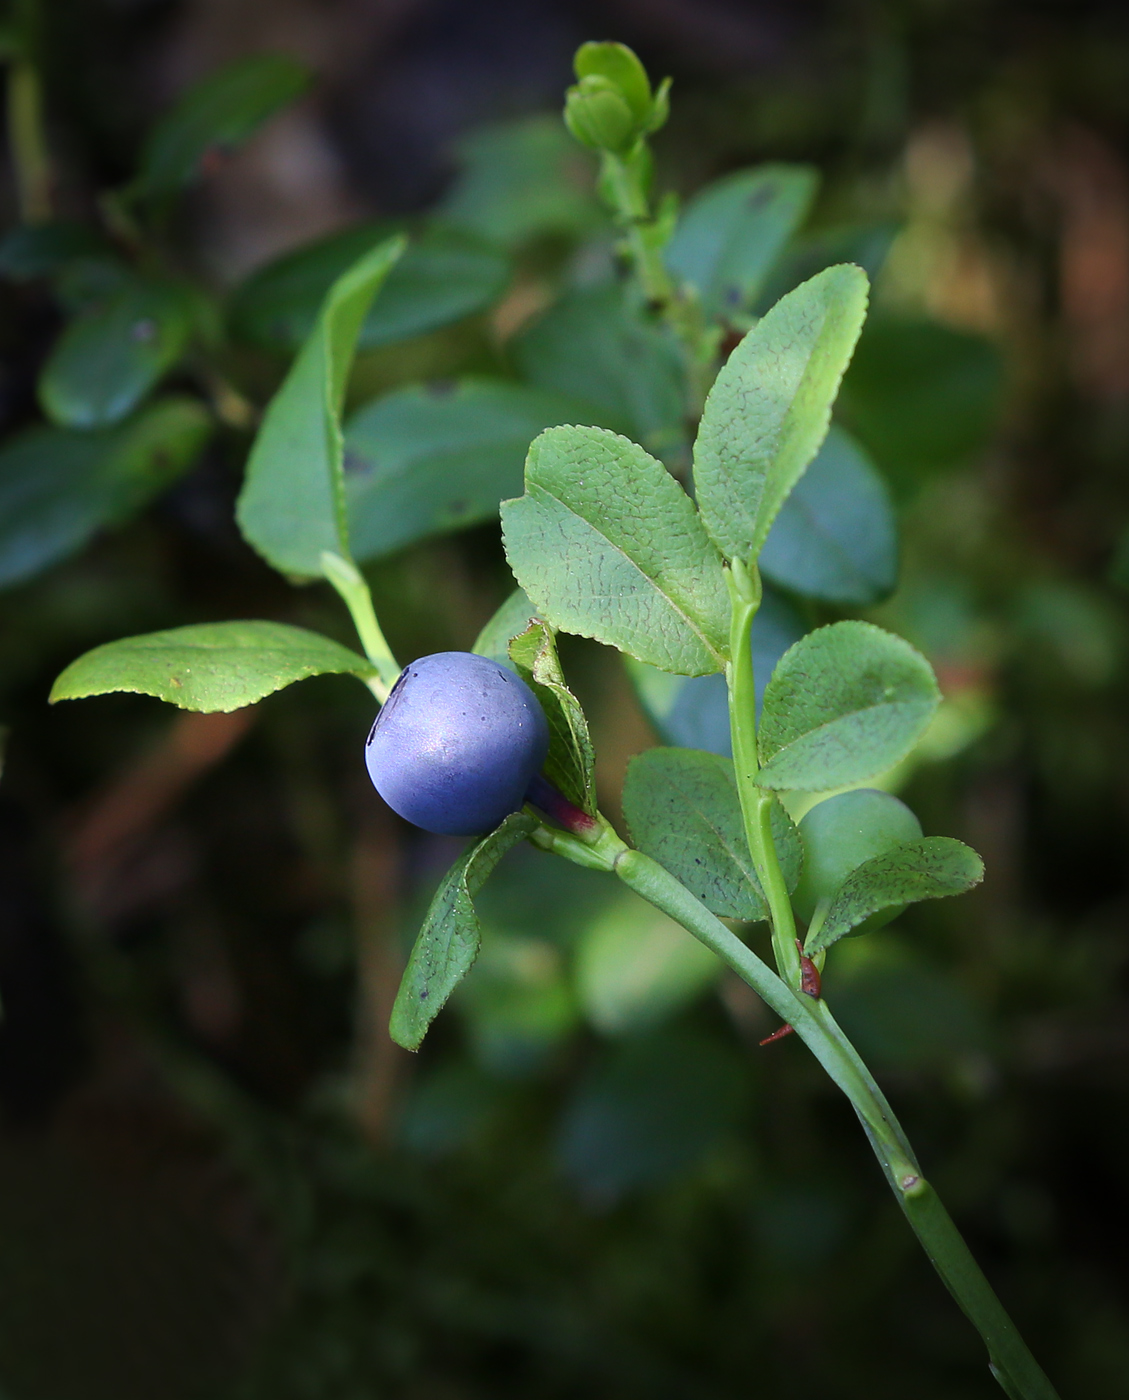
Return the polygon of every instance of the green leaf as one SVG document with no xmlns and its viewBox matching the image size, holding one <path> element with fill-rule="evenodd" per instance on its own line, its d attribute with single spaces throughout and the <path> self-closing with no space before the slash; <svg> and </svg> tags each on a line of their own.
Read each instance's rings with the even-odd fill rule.
<svg viewBox="0 0 1129 1400">
<path fill-rule="evenodd" d="M 44 412 L 60 426 L 83 429 L 110 426 L 127 416 L 182 355 L 192 330 L 192 305 L 183 289 L 147 279 L 131 278 L 106 299 L 93 301 L 69 323 L 56 343 L 40 375 L 38 393 Z"/>
<path fill-rule="evenodd" d="M 863 621 L 842 621 L 809 633 L 783 656 L 767 687 L 758 737 L 762 765 L 757 782 L 771 789 L 821 791 L 862 782 L 886 770 L 908 753 L 923 734 L 941 698 L 929 662 L 904 640 Z"/>
<path fill-rule="evenodd" d="M 362 351 L 408 339 L 482 311 L 500 297 L 510 277 L 510 262 L 497 250 L 462 231 L 433 227 L 411 242 L 364 319 L 357 344 Z M 366 224 L 344 230 L 288 254 L 253 274 L 233 295 L 228 310 L 229 327 L 234 337 L 269 350 L 291 352 L 303 342 L 315 323 L 321 303 L 335 279 L 372 248 L 399 231 L 387 224 Z"/>
<path fill-rule="evenodd" d="M 120 640 L 98 647 L 73 662 L 57 679 L 50 695 L 50 702 L 118 692 L 150 695 L 188 710 L 228 712 L 251 704 L 297 681 L 320 674 L 352 674 L 364 679 L 376 674 L 372 665 L 364 658 L 320 634 L 281 623 L 265 621 L 235 621 L 187 626 Z"/>
<path fill-rule="evenodd" d="M 666 262 L 676 275 L 697 289 L 704 309 L 710 317 L 732 315 L 749 309 L 762 283 L 794 232 L 807 216 L 819 183 L 818 171 L 809 166 L 774 164 L 736 172 L 708 186 L 688 202 L 666 251 Z"/>
<path fill-rule="evenodd" d="M 557 1151 L 564 1172 L 589 1201 L 605 1208 L 630 1192 L 668 1181 L 700 1167 L 740 1130 L 746 1104 L 745 1079 L 740 1058 L 731 1047 L 691 1029 L 675 1026 L 614 1044 L 584 1070 L 564 1111 Z"/>
<path fill-rule="evenodd" d="M 104 252 L 108 246 L 104 238 L 89 225 L 69 221 L 17 226 L 0 239 L 0 274 L 17 282 L 25 282 L 54 273 L 72 259 Z"/>
<path fill-rule="evenodd" d="M 523 385 L 497 380 L 468 378 L 397 390 L 358 409 L 345 426 L 345 468 L 350 537 L 357 559 L 378 558 L 418 540 L 496 518 L 500 501 L 521 492 L 524 460 L 531 441 L 544 429 L 571 420 L 576 408 L 560 398 Z"/>
<path fill-rule="evenodd" d="M 723 674 L 694 677 L 674 676 L 628 657 L 627 670 L 641 704 L 662 743 L 676 746 L 707 751 L 729 758 L 732 754 L 727 685 Z M 761 711 L 764 691 L 780 656 L 804 634 L 804 625 L 793 606 L 767 585 L 752 628 L 751 645 L 753 656 L 757 716 Z"/>
<path fill-rule="evenodd" d="M 889 943 L 884 947 L 875 946 L 872 956 L 848 966 L 831 960 L 824 977 L 824 989 L 844 1030 L 869 1064 L 897 1070 L 950 1069 L 972 1053 L 983 1052 L 991 1043 L 990 1021 L 984 1006 L 944 970 L 911 960 L 904 951 Z"/>
<path fill-rule="evenodd" d="M 598 428 L 560 427 L 546 431 L 532 443 L 526 467 L 526 495 L 502 505 L 505 546 L 513 573 L 546 621 L 558 629 L 596 638 L 662 669 L 695 676 L 722 669 L 727 645 L 729 602 L 720 562 L 686 493 L 663 466 L 634 443 Z"/>
<path fill-rule="evenodd" d="M 151 404 L 134 418 L 113 429 L 83 432 L 40 426 L 8 440 L 0 450 L 0 587 L 27 579 L 78 550 L 100 529 L 129 519 L 194 463 L 212 430 L 211 419 L 200 403 L 190 398 L 168 398 Z"/>
<path fill-rule="evenodd" d="M 570 291 L 513 343 L 514 360 L 522 375 L 540 388 L 569 398 L 582 407 L 577 416 L 584 421 L 630 436 L 656 455 L 670 455 L 685 446 L 685 410 L 684 371 L 676 349 L 656 326 L 644 320 L 618 284 Z"/>
<path fill-rule="evenodd" d="M 843 224 L 826 227 L 794 239 L 771 270 L 756 300 L 755 313 L 762 316 L 782 297 L 823 270 L 837 264 L 850 263 L 860 265 L 873 285 L 881 270 L 900 227 L 895 223 L 885 222 L 876 224 Z"/>
<path fill-rule="evenodd" d="M 954 838 L 930 837 L 898 846 L 861 864 L 850 874 L 833 899 L 821 924 L 815 927 L 805 946 L 805 952 L 811 955 L 830 946 L 876 913 L 920 901 L 964 893 L 980 883 L 984 874 L 983 862 L 974 850 Z"/>
<path fill-rule="evenodd" d="M 554 235 L 575 240 L 600 223 L 600 211 L 594 192 L 594 161 L 578 148 L 557 116 L 540 115 L 478 129 L 459 140 L 455 150 L 462 169 L 438 209 L 445 221 L 511 250 L 534 238 Z"/>
<path fill-rule="evenodd" d="M 129 264 L 115 254 L 105 252 L 78 256 L 65 262 L 56 272 L 53 278 L 53 293 L 62 310 L 70 317 L 105 305 L 117 294 L 136 282 L 135 275 Z"/>
<path fill-rule="evenodd" d="M 897 532 L 892 504 L 883 479 L 860 448 L 847 434 L 833 426 L 817 455 L 786 500 L 763 545 L 758 563 L 763 576 L 784 587 L 809 597 L 842 604 L 871 604 L 887 596 L 896 586 L 898 559 Z"/>
<path fill-rule="evenodd" d="M 130 191 L 149 198 L 170 195 L 193 180 L 209 152 L 229 150 L 246 140 L 269 117 L 302 94 L 310 83 L 306 69 L 282 54 L 262 54 L 231 63 L 190 89 L 152 129 L 143 149 L 139 173 Z"/>
<path fill-rule="evenodd" d="M 472 648 L 476 654 L 483 655 L 516 672 L 516 667 L 509 654 L 509 643 L 528 629 L 530 623 L 537 619 L 537 610 L 522 589 L 516 588 L 501 605 L 480 632 Z"/>
<path fill-rule="evenodd" d="M 550 732 L 550 748 L 543 770 L 546 778 L 571 802 L 591 815 L 595 815 L 594 753 L 584 712 L 564 680 L 552 631 L 544 622 L 535 619 L 525 632 L 510 641 L 509 653 L 520 677 L 533 689 L 547 718 Z"/>
<path fill-rule="evenodd" d="M 504 601 L 480 631 L 472 649 L 474 653 L 487 657 L 517 673 L 517 669 L 509 654 L 509 643 L 527 630 L 530 624 L 538 619 L 537 610 L 521 588 L 516 588 Z"/>
<path fill-rule="evenodd" d="M 629 765 L 623 791 L 624 811 L 635 846 L 670 871 L 716 915 L 751 921 L 765 920 L 769 913 L 749 852 L 732 762 L 715 754 L 680 748 L 654 748 L 634 757 Z M 802 846 L 797 829 L 779 803 L 774 803 L 771 817 L 775 843 L 789 892 L 796 888 L 802 863 Z"/>
<path fill-rule="evenodd" d="M 1004 368 L 998 349 L 984 337 L 925 320 L 902 319 L 879 316 L 868 324 L 843 384 L 842 407 L 847 422 L 898 488 L 908 491 L 924 475 L 958 463 L 985 446 L 1000 416 L 1004 384 Z"/>
<path fill-rule="evenodd" d="M 707 399 L 694 452 L 694 479 L 698 503 L 707 529 L 726 557 L 754 561 L 782 504 L 824 440 L 839 383 L 861 329 L 867 305 L 867 278 L 859 268 L 846 265 L 828 269 L 783 298 L 744 338 L 721 371 Z"/>
<path fill-rule="evenodd" d="M 323 550 L 350 557 L 343 476 L 343 440 L 340 417 L 359 330 L 373 298 L 404 248 L 404 240 L 397 236 L 369 251 L 332 284 L 312 333 L 267 409 L 249 458 L 245 481 L 237 506 L 237 519 L 245 538 L 277 570 L 299 577 L 319 577 Z"/>
<path fill-rule="evenodd" d="M 597 1030 L 611 1034 L 636 1031 L 659 1022 L 698 997 L 716 981 L 723 969 L 718 958 L 666 915 L 627 892 L 601 912 L 583 930 L 576 950 L 575 963 L 578 999 L 588 1020 Z"/>
<path fill-rule="evenodd" d="M 506 852 L 528 836 L 537 826 L 535 819 L 521 812 L 510 815 L 493 833 L 472 845 L 448 872 L 435 894 L 411 954 L 392 1011 L 389 1030 L 393 1041 L 410 1050 L 418 1049 L 432 1021 L 473 964 L 479 950 L 481 930 L 472 899 Z"/>
</svg>

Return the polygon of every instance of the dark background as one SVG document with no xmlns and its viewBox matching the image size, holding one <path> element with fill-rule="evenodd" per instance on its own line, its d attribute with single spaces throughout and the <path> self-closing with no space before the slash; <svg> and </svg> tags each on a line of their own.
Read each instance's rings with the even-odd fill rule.
<svg viewBox="0 0 1129 1400">
<path fill-rule="evenodd" d="M 578 930 L 607 912 L 603 885 L 523 853 L 490 888 L 485 960 L 416 1060 L 395 1051 L 382 1029 L 422 899 L 456 848 L 406 831 L 378 805 L 358 760 L 370 713 L 359 687 L 320 678 L 233 716 L 187 717 L 131 696 L 47 709 L 51 678 L 85 647 L 128 633 L 220 616 L 279 616 L 345 634 L 328 592 L 289 590 L 242 545 L 230 520 L 244 445 L 223 444 L 142 519 L 0 600 L 0 715 L 7 751 L 0 791 L 0 1395 L 9 1400 L 547 1397 L 987 1397 L 995 1392 L 979 1344 L 911 1241 L 850 1114 L 796 1042 L 757 1051 L 766 1013 L 729 983 L 651 1030 L 610 1037 L 585 1028 L 560 977 Z M 1129 512 L 1129 20 L 1124 4 L 935 0 L 882 4 L 628 0 L 598 5 L 449 0 L 53 0 L 46 10 L 47 101 L 65 208 L 80 217 L 129 173 L 146 126 L 186 84 L 231 58 L 271 48 L 296 53 L 318 76 L 311 97 L 276 119 L 194 194 L 178 238 L 200 274 L 224 286 L 280 251 L 362 216 L 427 210 L 451 186 L 458 138 L 483 122 L 558 109 L 578 42 L 614 36 L 675 82 L 672 120 L 657 140 L 660 183 L 687 192 L 726 170 L 765 159 L 814 161 L 826 177 L 817 217 L 903 220 L 878 297 L 986 340 L 1003 360 L 1006 393 L 989 431 L 927 472 L 894 481 L 904 528 L 903 585 L 879 615 L 928 651 L 954 704 L 952 738 L 916 770 L 905 793 L 930 832 L 960 835 L 984 853 L 989 878 L 975 895 L 907 917 L 840 975 L 842 1015 L 875 1065 L 942 1195 L 1065 1400 L 1115 1400 L 1129 1389 L 1126 1182 L 1129 1171 L 1129 775 L 1125 605 L 1116 547 Z M 486 527 L 381 563 L 371 578 L 398 655 L 467 645 L 507 590 L 495 529 Z M 41 288 L 0 290 L 0 409 L 5 433 L 34 419 L 34 375 L 60 321 Z M 565 652 L 597 729 L 602 800 L 613 814 L 625 759 L 651 740 L 619 671 L 595 647 Z M 381 362 L 375 382 L 442 372 L 476 350 L 439 335 L 405 366 Z M 945 401 L 908 413 L 922 433 L 945 432 Z M 16 217 L 6 172 L 0 207 Z"/>
</svg>

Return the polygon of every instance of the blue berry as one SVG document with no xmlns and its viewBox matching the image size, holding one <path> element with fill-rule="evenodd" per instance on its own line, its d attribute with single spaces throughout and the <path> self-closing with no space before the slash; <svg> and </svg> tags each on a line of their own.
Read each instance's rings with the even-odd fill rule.
<svg viewBox="0 0 1129 1400">
<path fill-rule="evenodd" d="M 469 835 L 490 831 L 523 805 L 528 787 L 545 760 L 549 742 L 548 722 L 533 692 L 518 676 L 488 658 L 465 652 L 444 652 L 423 657 L 405 667 L 373 725 L 365 748 L 366 765 L 374 786 L 390 807 L 411 823 L 436 834 Z"/>
</svg>

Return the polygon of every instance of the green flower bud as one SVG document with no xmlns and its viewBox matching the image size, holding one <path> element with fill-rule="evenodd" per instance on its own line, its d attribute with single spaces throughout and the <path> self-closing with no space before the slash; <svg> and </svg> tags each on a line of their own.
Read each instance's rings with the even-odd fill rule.
<svg viewBox="0 0 1129 1400">
<path fill-rule="evenodd" d="M 594 75 L 583 77 L 579 84 L 567 91 L 564 117 L 567 127 L 577 141 L 593 150 L 608 150 L 620 153 L 630 149 L 636 142 L 640 133 L 640 125 L 620 91 L 607 79 Z"/>
<path fill-rule="evenodd" d="M 665 80 L 654 96 L 647 73 L 636 55 L 624 45 L 611 42 L 590 42 L 581 46 L 575 57 L 574 65 L 579 82 L 567 91 L 564 121 L 573 136 L 585 146 L 622 155 L 634 148 L 642 136 L 657 129 L 665 122 L 669 109 L 668 95 L 670 80 Z"/>
<path fill-rule="evenodd" d="M 589 42 L 582 45 L 575 55 L 574 66 L 577 77 L 581 82 L 590 77 L 599 77 L 616 89 L 628 107 L 635 121 L 641 126 L 648 121 L 652 107 L 651 85 L 645 69 L 633 51 L 623 44 L 612 42 Z"/>
</svg>

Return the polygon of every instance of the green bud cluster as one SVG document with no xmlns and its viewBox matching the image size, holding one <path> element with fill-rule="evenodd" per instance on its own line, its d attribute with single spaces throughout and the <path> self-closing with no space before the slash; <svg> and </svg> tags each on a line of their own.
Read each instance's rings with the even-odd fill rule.
<svg viewBox="0 0 1129 1400">
<path fill-rule="evenodd" d="M 631 49 L 616 42 L 587 42 L 577 52 L 574 62 L 578 83 L 567 90 L 564 121 L 576 140 L 591 149 L 623 156 L 632 151 L 644 136 L 664 125 L 669 113 L 669 79 L 664 80 L 655 94 L 643 65 Z"/>
</svg>

